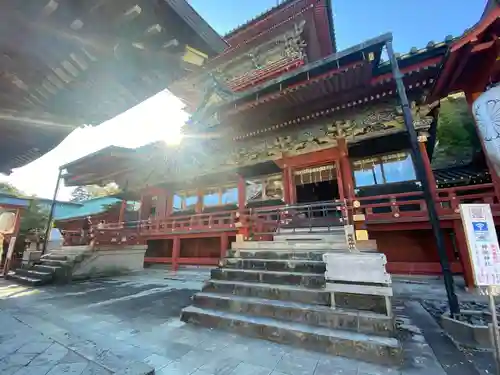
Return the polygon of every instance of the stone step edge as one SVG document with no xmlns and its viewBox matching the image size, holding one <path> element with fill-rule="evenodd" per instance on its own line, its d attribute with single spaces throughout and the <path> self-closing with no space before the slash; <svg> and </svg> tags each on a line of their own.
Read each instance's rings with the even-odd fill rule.
<svg viewBox="0 0 500 375">
<path fill-rule="evenodd" d="M 20 268 L 15 271 L 15 272 L 19 274 L 29 274 L 43 277 L 48 276 L 52 276 L 52 273 L 47 271 L 41 271 L 31 268 Z"/>
<path fill-rule="evenodd" d="M 43 283 L 44 281 L 43 279 L 33 278 L 21 275 L 14 272 L 15 271 L 10 271 L 7 276 L 8 279 L 15 280 L 20 280 L 29 282 L 35 284 Z"/>
<path fill-rule="evenodd" d="M 231 285 L 235 285 L 247 287 L 275 289 L 279 289 L 289 291 L 295 291 L 315 293 L 331 293 L 323 288 L 309 288 L 296 285 L 273 284 L 267 283 L 260 283 L 239 281 L 225 280 L 211 279 L 204 282 L 207 283 Z"/>
<path fill-rule="evenodd" d="M 264 258 L 253 258 L 231 257 L 227 257 L 223 259 L 226 260 L 243 261 L 254 262 L 252 261 L 261 262 L 284 263 L 284 262 L 289 263 L 296 263 L 316 265 L 323 265 L 326 263 L 322 261 L 321 261 L 306 259 L 280 259 L 272 258 L 268 259 Z"/>
<path fill-rule="evenodd" d="M 241 314 L 237 314 L 207 309 L 203 309 L 192 306 L 188 306 L 182 310 L 181 316 L 181 320 L 189 322 L 189 314 L 202 315 L 231 321 L 231 327 L 235 323 L 242 326 L 243 324 L 271 327 L 277 330 L 291 331 L 303 335 L 310 335 L 321 336 L 330 341 L 335 341 L 340 342 L 344 341 L 351 342 L 349 346 L 354 348 L 361 343 L 382 347 L 397 351 L 399 357 L 393 358 L 384 356 L 385 360 L 379 356 L 381 362 L 390 362 L 393 364 L 401 364 L 401 359 L 402 347 L 399 341 L 395 338 L 370 335 L 362 333 L 335 329 L 330 329 L 323 327 L 317 327 L 289 321 L 285 322 L 270 318 L 262 317 L 255 317 Z M 367 360 L 366 358 L 358 356 L 347 356 L 353 358 L 360 360 Z M 188 314 L 186 321 L 184 314 Z"/>
<path fill-rule="evenodd" d="M 230 294 L 224 294 L 208 292 L 199 292 L 195 294 L 194 299 L 198 296 L 206 298 L 211 298 L 225 300 L 230 300 L 244 302 L 254 304 L 260 304 L 299 309 L 307 311 L 324 312 L 328 312 L 339 315 L 355 315 L 361 317 L 380 319 L 387 320 L 392 320 L 392 318 L 385 315 L 367 311 L 333 308 L 328 306 L 307 304 L 303 303 L 283 300 L 274 300 L 255 297 L 247 297 Z"/>
<path fill-rule="evenodd" d="M 213 270 L 218 270 L 223 272 L 236 273 L 259 274 L 265 274 L 279 276 L 288 275 L 292 276 L 313 277 L 321 276 L 324 277 L 324 272 L 317 273 L 305 272 L 300 272 L 278 271 L 259 270 L 251 269 L 245 269 L 223 268 L 216 268 Z"/>
</svg>

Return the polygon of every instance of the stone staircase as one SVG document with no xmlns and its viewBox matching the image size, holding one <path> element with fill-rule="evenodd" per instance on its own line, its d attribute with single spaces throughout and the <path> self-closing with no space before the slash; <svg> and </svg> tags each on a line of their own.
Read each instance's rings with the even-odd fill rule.
<svg viewBox="0 0 500 375">
<path fill-rule="evenodd" d="M 242 334 L 328 353 L 386 365 L 397 365 L 401 363 L 402 349 L 395 335 L 395 326 L 392 314 L 371 308 L 371 304 L 363 303 L 363 296 L 346 299 L 339 309 L 327 287 L 323 254 L 330 253 L 349 254 L 343 228 L 339 228 L 334 232 L 305 233 L 297 230 L 275 236 L 274 241 L 262 241 L 233 243 L 227 258 L 223 259 L 220 268 L 211 270 L 211 279 L 205 283 L 202 291 L 193 297 L 194 305 L 184 308 L 180 317 L 184 321 L 210 327 L 230 330 Z"/>
<path fill-rule="evenodd" d="M 58 250 L 53 250 L 49 253 L 41 257 L 40 263 L 29 267 L 24 267 L 18 268 L 14 271 L 9 272 L 7 279 L 13 280 L 21 284 L 33 286 L 38 286 L 53 283 L 65 283 L 70 282 L 73 268 L 84 260 L 91 252 L 90 246 L 72 246 L 74 247 Z"/>
</svg>

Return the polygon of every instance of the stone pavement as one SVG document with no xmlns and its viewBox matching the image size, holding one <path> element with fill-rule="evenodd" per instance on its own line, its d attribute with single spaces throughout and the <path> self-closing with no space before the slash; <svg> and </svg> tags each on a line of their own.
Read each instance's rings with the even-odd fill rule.
<svg viewBox="0 0 500 375">
<path fill-rule="evenodd" d="M 37 372 L 18 372 L 22 374 L 90 374 L 89 366 L 97 366 L 94 374 L 129 373 L 138 374 L 145 369 L 137 367 L 144 363 L 156 369 L 156 374 L 165 375 L 379 375 L 415 375 L 419 374 L 446 375 L 421 333 L 411 325 L 411 319 L 405 315 L 404 306 L 396 306 L 403 319 L 404 347 L 407 359 L 403 368 L 398 370 L 308 351 L 260 340 L 235 335 L 229 332 L 212 330 L 184 324 L 179 319 L 180 310 L 191 303 L 190 297 L 200 289 L 203 281 L 209 275 L 207 270 L 185 270 L 174 274 L 164 270 L 147 270 L 137 275 L 98 280 L 57 287 L 29 288 L 19 286 L 0 280 L 0 325 L 12 327 L 8 332 L 25 332 L 18 337 L 28 336 L 27 332 L 48 345 L 42 352 L 31 357 L 9 355 L 12 349 L 1 350 L 4 344 L 14 337 L 0 335 L 0 353 L 8 354 L 3 356 L 4 366 L 13 370 L 2 374 L 18 374 L 14 371 L 26 370 L 38 356 L 53 347 L 71 354 L 72 361 L 82 364 L 63 368 L 69 354 L 54 356 L 53 366 L 44 373 L 43 367 Z"/>
</svg>

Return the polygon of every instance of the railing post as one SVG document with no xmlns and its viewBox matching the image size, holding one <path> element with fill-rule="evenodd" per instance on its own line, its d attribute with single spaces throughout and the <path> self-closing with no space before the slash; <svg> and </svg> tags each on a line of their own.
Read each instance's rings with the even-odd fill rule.
<svg viewBox="0 0 500 375">
<path fill-rule="evenodd" d="M 221 260 L 225 258 L 226 257 L 226 253 L 229 247 L 228 235 L 227 232 L 223 232 L 221 236 L 221 240 L 220 255 Z"/>
<path fill-rule="evenodd" d="M 179 267 L 178 261 L 180 256 L 180 237 L 176 235 L 173 239 L 172 258 L 172 267 L 173 271 L 177 271 Z"/>
</svg>

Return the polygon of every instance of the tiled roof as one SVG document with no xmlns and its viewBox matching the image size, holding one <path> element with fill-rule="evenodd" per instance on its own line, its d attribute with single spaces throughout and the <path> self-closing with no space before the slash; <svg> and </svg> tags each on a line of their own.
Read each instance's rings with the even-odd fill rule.
<svg viewBox="0 0 500 375">
<path fill-rule="evenodd" d="M 73 209 L 67 209 L 59 213 L 59 215 L 56 211 L 55 220 L 66 220 L 83 217 L 96 215 L 104 212 L 108 210 L 110 205 L 116 204 L 122 201 L 118 198 L 108 197 L 102 197 L 81 202 L 81 206 L 77 207 Z"/>
</svg>

